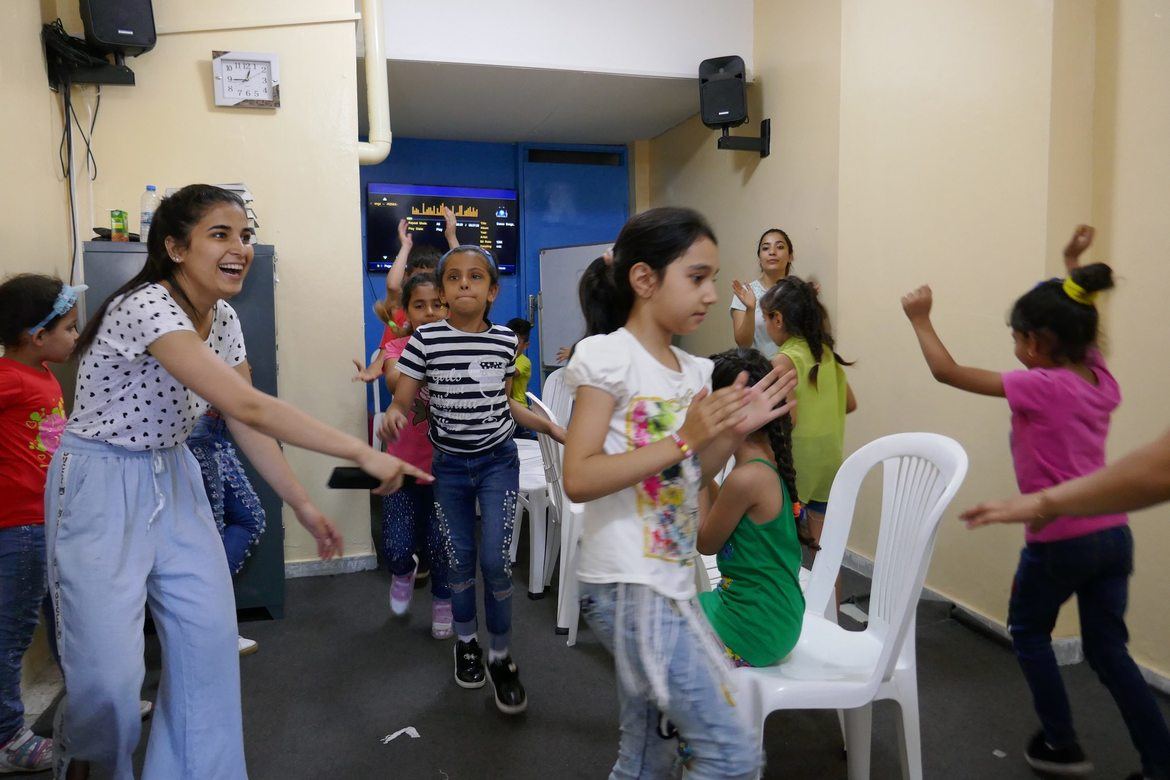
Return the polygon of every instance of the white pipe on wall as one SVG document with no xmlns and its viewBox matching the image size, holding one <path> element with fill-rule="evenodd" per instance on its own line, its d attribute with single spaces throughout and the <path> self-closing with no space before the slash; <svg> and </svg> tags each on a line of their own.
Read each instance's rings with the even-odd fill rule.
<svg viewBox="0 0 1170 780">
<path fill-rule="evenodd" d="M 367 141 L 358 143 L 359 165 L 374 165 L 383 161 L 390 152 L 392 137 L 390 123 L 386 69 L 387 65 L 384 51 L 381 12 L 383 0 L 362 0 L 362 17 L 369 132 Z"/>
</svg>

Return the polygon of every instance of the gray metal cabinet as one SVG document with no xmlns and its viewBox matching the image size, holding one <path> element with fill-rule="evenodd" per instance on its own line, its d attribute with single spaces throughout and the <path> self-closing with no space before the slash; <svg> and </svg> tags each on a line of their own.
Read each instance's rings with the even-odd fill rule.
<svg viewBox="0 0 1170 780">
<path fill-rule="evenodd" d="M 255 387 L 274 396 L 277 392 L 277 356 L 276 352 L 274 246 L 255 245 L 255 255 L 241 294 L 229 302 L 239 315 Z M 247 472 L 260 497 L 267 516 L 266 529 L 258 545 L 234 582 L 237 610 L 262 608 L 275 618 L 283 617 L 284 595 L 284 535 L 282 523 L 282 501 L 244 458 Z M 84 282 L 90 286 L 85 295 L 85 314 L 95 311 L 110 294 L 137 273 L 145 263 L 146 247 L 139 243 L 98 241 L 84 244 Z"/>
</svg>

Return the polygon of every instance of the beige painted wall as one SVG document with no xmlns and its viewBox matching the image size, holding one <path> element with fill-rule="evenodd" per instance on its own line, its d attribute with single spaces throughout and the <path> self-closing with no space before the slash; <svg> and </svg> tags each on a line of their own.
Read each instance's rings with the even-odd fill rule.
<svg viewBox="0 0 1170 780">
<path fill-rule="evenodd" d="M 138 78 L 136 87 L 104 87 L 93 147 L 101 172 L 97 182 L 79 185 L 82 234 L 115 207 L 134 213 L 146 182 L 165 187 L 197 182 L 245 181 L 254 193 L 261 226 L 258 240 L 276 245 L 278 254 L 277 316 L 281 397 L 327 422 L 365 439 L 366 417 L 363 389 L 350 383 L 350 359 L 359 355 L 362 342 L 362 286 L 356 260 L 361 254 L 357 145 L 355 28 L 353 21 L 332 21 L 353 15 L 353 0 L 266 0 L 244 4 L 222 0 L 192 4 L 177 0 L 155 0 L 154 10 L 159 37 L 155 50 L 127 62 Z M 10 0 L 0 5 L 0 64 L 7 109 L 22 122 L 4 124 L 3 247 L 0 270 L 66 271 L 65 192 L 56 165 L 59 105 L 48 90 L 37 36 L 41 12 L 37 0 Z M 280 57 L 282 105 L 278 110 L 216 108 L 213 101 L 210 58 L 212 49 L 276 52 Z M 347 555 L 371 552 L 366 495 L 323 488 L 332 460 L 289 448 L 288 459 L 322 510 L 335 519 L 345 536 Z M 289 511 L 286 521 L 286 560 L 315 558 L 315 546 Z M 70 33 L 81 35 L 76 2 L 45 0 L 47 16 L 62 15 Z M 74 96 L 82 121 L 87 122 L 95 90 L 78 87 Z"/>
<path fill-rule="evenodd" d="M 794 272 L 819 278 L 831 304 L 836 290 L 838 198 L 838 144 L 840 65 L 840 11 L 836 4 L 810 0 L 755 3 L 755 80 L 749 91 L 750 122 L 732 131 L 735 135 L 757 135 L 762 118 L 772 119 L 772 151 L 763 161 L 753 153 L 716 150 L 717 131 L 706 129 L 695 116 L 650 143 L 650 200 L 652 205 L 687 205 L 698 209 L 709 218 L 721 245 L 720 308 L 688 342 L 688 349 L 704 355 L 725 349 L 731 342 L 731 318 L 725 308 L 730 301 L 732 279 L 754 279 L 759 273 L 756 248 L 759 235 L 768 227 L 781 227 L 789 232 L 796 250 Z"/>
<path fill-rule="evenodd" d="M 1170 366 L 1163 358 L 1170 317 L 1166 303 L 1170 298 L 1170 235 L 1167 217 L 1170 200 L 1170 93 L 1164 83 L 1170 68 L 1170 0 L 1111 0 L 1098 3 L 1096 22 L 1097 68 L 1094 133 L 1095 167 L 1094 219 L 1103 227 L 1103 243 L 1096 256 L 1109 259 L 1119 277 L 1119 287 L 1111 297 L 1105 329 L 1111 352 L 1112 368 L 1121 383 L 1124 401 L 1114 419 L 1109 452 L 1115 457 L 1156 436 L 1170 425 L 1165 389 L 1170 383 Z M 1136 547 L 1135 574 L 1131 587 L 1130 610 L 1131 647 L 1135 657 L 1148 659 L 1166 673 L 1170 668 L 1170 615 L 1164 605 L 1170 590 L 1170 505 L 1132 515 Z"/>
<path fill-rule="evenodd" d="M 790 230 L 797 252 L 796 273 L 820 277 L 835 321 L 841 353 L 859 361 L 848 373 L 861 405 L 847 425 L 847 448 L 901 430 L 933 430 L 962 441 L 971 458 L 971 471 L 939 536 L 928 585 L 1001 624 L 1022 533 L 1017 527 L 968 532 L 954 518 L 961 507 L 1015 490 L 1008 447 L 1009 413 L 1003 400 L 979 398 L 940 386 L 931 379 L 897 301 L 902 293 L 925 281 L 935 288 L 937 328 L 959 360 L 997 370 L 1016 368 L 1005 318 L 1013 300 L 1037 280 L 1060 271 L 1059 250 L 1075 221 L 1097 221 L 1105 233 L 1095 257 L 1113 257 L 1123 283 L 1106 308 L 1107 346 L 1127 399 L 1117 416 L 1110 447 L 1114 454 L 1130 449 L 1166 424 L 1159 371 L 1142 366 L 1163 329 L 1170 241 L 1164 231 L 1170 188 L 1170 98 L 1161 81 L 1170 68 L 1170 1 L 1021 3 L 1010 0 L 928 4 L 908 0 L 817 2 L 809 0 L 762 0 L 756 4 L 755 59 L 759 82 L 751 88 L 759 117 L 773 117 L 773 155 L 762 162 L 748 154 L 715 151 L 716 133 L 691 120 L 650 142 L 651 203 L 691 205 L 709 215 L 721 240 L 724 284 L 752 272 L 754 238 L 773 222 Z M 1170 581 L 1162 560 L 1170 546 L 1166 509 L 1135 516 L 1139 570 L 1132 587 L 1131 627 L 1135 657 L 1164 674 L 1170 669 L 1170 619 L 1160 607 Z M 720 312 L 686 343 L 690 350 L 704 355 L 732 343 L 728 319 Z M 859 515 L 851 540 L 854 550 L 871 557 L 876 543 L 876 510 Z M 1076 633 L 1075 610 L 1065 609 L 1057 634 Z"/>
</svg>

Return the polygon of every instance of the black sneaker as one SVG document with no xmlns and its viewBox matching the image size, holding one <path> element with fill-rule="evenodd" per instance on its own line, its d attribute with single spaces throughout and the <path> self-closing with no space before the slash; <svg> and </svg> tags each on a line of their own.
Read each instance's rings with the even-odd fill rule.
<svg viewBox="0 0 1170 780">
<path fill-rule="evenodd" d="M 526 710 L 527 704 L 527 699 L 525 690 L 519 679 L 517 667 L 509 655 L 488 664 L 488 670 L 494 692 L 495 702 L 498 709 L 505 714 L 518 714 Z"/>
<path fill-rule="evenodd" d="M 1092 771 L 1093 765 L 1088 761 L 1079 745 L 1075 744 L 1068 747 L 1056 749 L 1050 746 L 1045 740 L 1045 733 L 1041 730 L 1031 739 L 1025 752 L 1026 761 L 1034 770 L 1054 775 L 1068 776 L 1085 775 Z"/>
<path fill-rule="evenodd" d="M 464 688 L 475 689 L 483 687 L 485 683 L 485 676 L 482 655 L 482 651 L 479 646 L 477 640 L 473 638 L 470 642 L 456 641 L 454 648 L 455 678 L 457 684 Z"/>
</svg>

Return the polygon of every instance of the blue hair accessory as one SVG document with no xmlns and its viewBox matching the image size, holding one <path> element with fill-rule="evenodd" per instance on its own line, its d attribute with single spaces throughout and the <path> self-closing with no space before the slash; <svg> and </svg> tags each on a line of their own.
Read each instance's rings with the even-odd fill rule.
<svg viewBox="0 0 1170 780">
<path fill-rule="evenodd" d="M 89 285 L 78 285 L 74 286 L 63 284 L 62 288 L 58 294 L 53 305 L 52 311 L 34 326 L 28 329 L 28 333 L 35 335 L 37 331 L 45 327 L 52 319 L 63 316 L 71 310 L 76 304 L 81 292 L 87 290 Z"/>
</svg>

